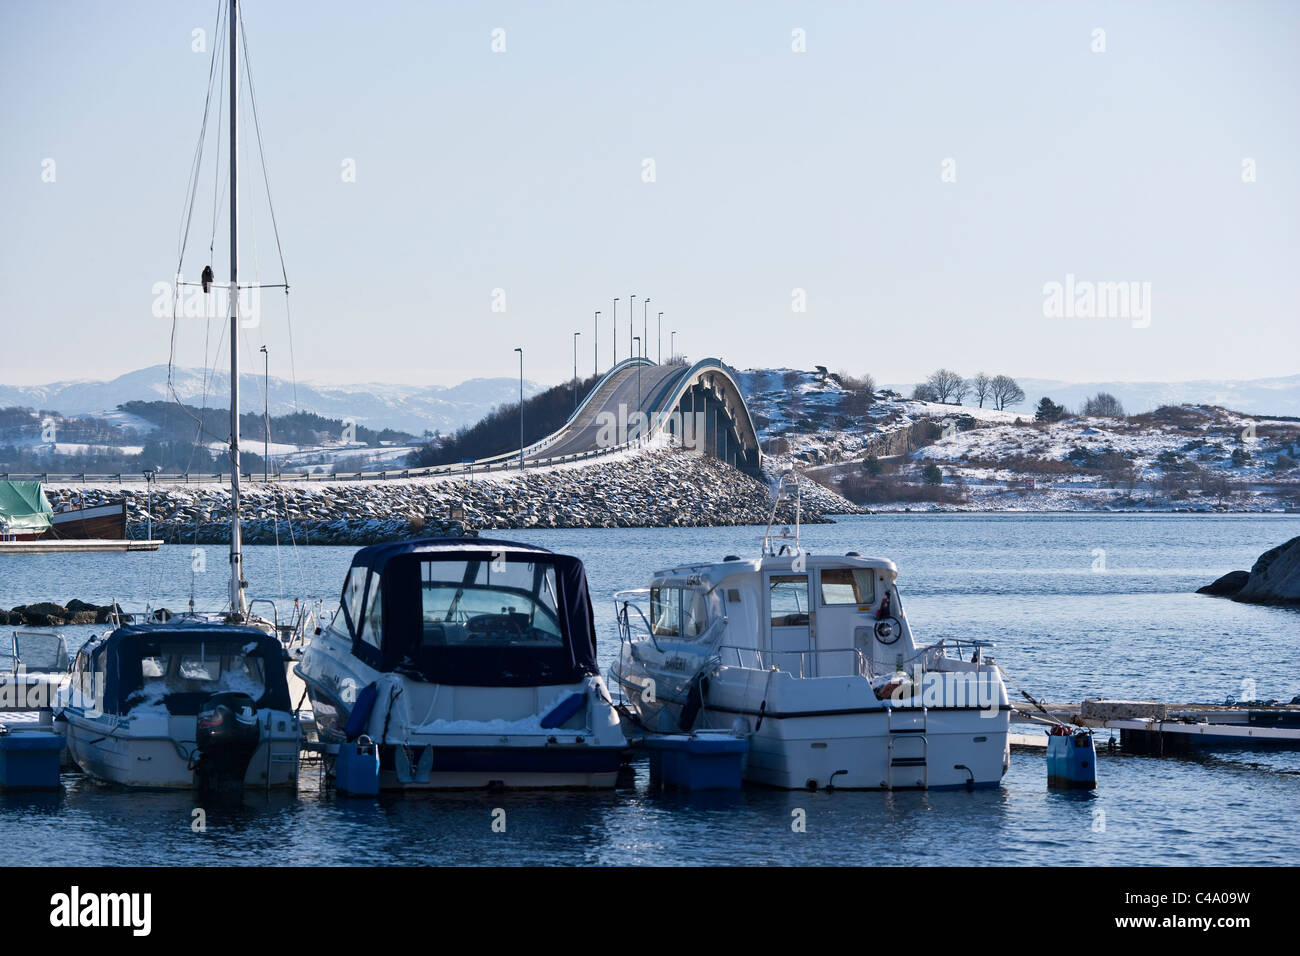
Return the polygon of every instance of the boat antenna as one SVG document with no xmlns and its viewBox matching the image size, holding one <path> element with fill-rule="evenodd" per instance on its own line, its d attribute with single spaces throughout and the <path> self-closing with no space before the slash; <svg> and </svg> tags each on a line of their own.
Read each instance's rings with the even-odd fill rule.
<svg viewBox="0 0 1300 956">
<path fill-rule="evenodd" d="M 801 491 L 798 474 L 792 469 L 787 469 L 778 479 L 771 509 L 763 541 L 763 554 L 769 555 L 802 553 L 800 541 L 801 505 Z M 794 500 L 794 533 L 791 537 L 789 526 L 785 527 L 779 536 L 773 536 L 772 529 L 777 519 L 777 512 L 782 501 Z"/>
</svg>

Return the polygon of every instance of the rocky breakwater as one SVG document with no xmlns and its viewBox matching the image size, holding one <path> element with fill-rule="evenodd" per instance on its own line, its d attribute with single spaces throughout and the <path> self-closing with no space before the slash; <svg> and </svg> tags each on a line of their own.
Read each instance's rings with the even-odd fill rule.
<svg viewBox="0 0 1300 956">
<path fill-rule="evenodd" d="M 244 542 L 258 544 L 282 543 L 360 545 L 424 534 L 444 534 L 469 529 L 713 526 L 765 524 L 772 506 L 768 486 L 710 457 L 658 449 L 571 466 L 555 466 L 512 474 L 503 472 L 468 479 L 443 476 L 362 482 L 250 483 L 243 488 Z M 215 544 L 229 541 L 229 494 L 219 485 L 154 484 L 152 512 L 154 536 L 168 542 Z M 129 535 L 143 538 L 147 529 L 146 494 L 142 487 L 47 487 L 47 495 L 56 509 L 65 504 L 84 505 L 126 498 Z M 802 520 L 807 523 L 826 522 L 822 510 L 805 499 Z M 793 508 L 782 502 L 777 520 L 793 521 Z"/>
<path fill-rule="evenodd" d="M 1238 602 L 1259 604 L 1300 606 L 1300 535 L 1262 554 L 1256 561 L 1249 572 L 1238 570 L 1224 575 L 1211 584 L 1198 589 L 1197 593 L 1228 597 Z"/>
</svg>

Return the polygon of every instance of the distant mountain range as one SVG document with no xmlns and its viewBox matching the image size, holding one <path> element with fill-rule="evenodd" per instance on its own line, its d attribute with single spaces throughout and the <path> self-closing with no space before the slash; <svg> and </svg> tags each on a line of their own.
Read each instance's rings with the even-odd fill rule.
<svg viewBox="0 0 1300 956">
<path fill-rule="evenodd" d="M 372 384 L 330 386 L 299 381 L 296 386 L 284 378 L 269 378 L 269 412 L 274 415 L 307 410 L 329 418 L 348 419 L 377 430 L 388 427 L 421 435 L 426 429 L 447 433 L 478 421 L 499 404 L 518 401 L 519 380 L 514 378 L 476 378 L 451 387 Z M 130 372 L 108 381 L 73 381 L 34 386 L 0 386 L 0 407 L 19 406 L 55 411 L 67 416 L 107 414 L 127 401 L 169 399 L 166 365 L 158 365 Z M 175 369 L 173 377 L 176 392 L 183 402 L 210 407 L 228 407 L 229 375 L 219 374 L 205 382 L 203 369 Z M 240 375 L 241 405 L 245 412 L 262 411 L 263 375 L 251 373 Z M 524 380 L 525 397 L 541 391 L 543 386 Z"/>
<path fill-rule="evenodd" d="M 1046 396 L 1072 410 L 1078 410 L 1087 398 L 1101 391 L 1115 395 L 1129 414 L 1150 411 L 1162 405 L 1193 404 L 1217 405 L 1236 411 L 1257 415 L 1300 416 L 1300 374 L 1289 376 L 1248 380 L 1205 380 L 1181 382 L 1102 382 L 1080 383 L 1028 378 L 1016 378 L 1026 394 L 1026 401 L 1010 410 L 1031 412 L 1041 397 Z M 882 385 L 910 396 L 914 384 Z M 975 401 L 968 397 L 967 405 Z"/>
</svg>

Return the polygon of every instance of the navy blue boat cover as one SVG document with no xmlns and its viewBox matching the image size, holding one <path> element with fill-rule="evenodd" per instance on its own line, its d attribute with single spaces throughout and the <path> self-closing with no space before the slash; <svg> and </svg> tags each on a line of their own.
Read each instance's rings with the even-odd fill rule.
<svg viewBox="0 0 1300 956">
<path fill-rule="evenodd" d="M 263 663 L 265 694 L 255 703 L 259 709 L 291 710 L 282 646 L 262 630 L 251 626 L 199 621 L 173 620 L 165 623 L 146 623 L 125 625 L 114 630 L 104 639 L 92 642 L 78 655 L 87 654 L 90 660 L 78 661 L 73 667 L 103 674 L 103 712 L 110 714 L 124 714 L 133 706 L 128 697 L 143 687 L 143 659 L 164 654 L 168 645 L 202 643 L 211 648 L 226 644 L 234 651 L 255 643 L 248 656 L 260 657 Z M 193 694 L 174 694 L 167 697 L 167 709 L 174 714 L 197 714 L 200 705 L 211 693 L 201 692 Z"/>
<path fill-rule="evenodd" d="M 380 648 L 359 638 L 357 628 L 344 602 L 345 619 L 353 640 L 353 655 L 382 672 L 398 672 L 434 683 L 464 686 L 532 686 L 575 683 L 597 672 L 594 616 L 583 564 L 578 558 L 521 543 L 481 538 L 430 538 L 388 543 L 362 548 L 354 557 L 351 567 L 370 569 L 364 604 L 378 581 L 382 581 L 382 638 Z M 496 560 L 554 566 L 563 646 L 430 645 L 424 641 L 421 564 L 431 561 L 465 562 Z"/>
</svg>

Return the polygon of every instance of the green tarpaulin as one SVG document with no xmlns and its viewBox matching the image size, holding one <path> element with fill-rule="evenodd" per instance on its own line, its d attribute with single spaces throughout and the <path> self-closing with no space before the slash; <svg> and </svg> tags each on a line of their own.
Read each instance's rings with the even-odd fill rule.
<svg viewBox="0 0 1300 956">
<path fill-rule="evenodd" d="M 0 480 L 0 527 L 6 528 L 11 534 L 41 534 L 50 528 L 52 510 L 39 481 L 22 481 Z"/>
</svg>

